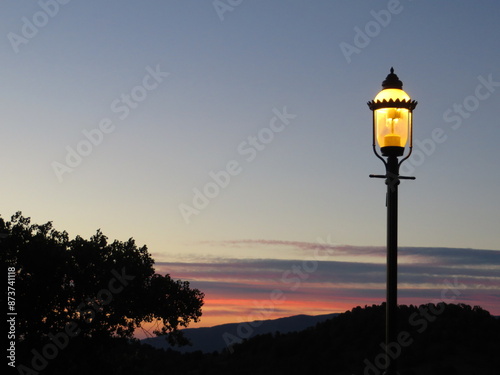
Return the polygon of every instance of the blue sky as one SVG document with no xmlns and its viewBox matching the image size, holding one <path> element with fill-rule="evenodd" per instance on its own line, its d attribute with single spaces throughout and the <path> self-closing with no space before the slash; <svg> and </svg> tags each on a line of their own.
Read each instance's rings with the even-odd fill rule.
<svg viewBox="0 0 500 375">
<path fill-rule="evenodd" d="M 442 1 L 251 1 L 84 1 L 4 1 L 0 14 L 0 93 L 2 198 L 0 212 L 5 218 L 19 210 L 37 222 L 53 221 L 56 228 L 87 237 L 100 228 L 111 238 L 132 238 L 147 245 L 159 262 L 180 262 L 219 259 L 301 259 L 301 253 L 275 253 L 271 247 L 222 246 L 224 242 L 249 240 L 314 242 L 321 237 L 338 246 L 379 247 L 385 244 L 385 186 L 382 180 L 368 179 L 370 173 L 383 173 L 383 166 L 371 151 L 371 114 L 365 102 L 374 98 L 392 65 L 410 96 L 419 102 L 414 114 L 415 153 L 402 169 L 418 178 L 414 181 L 403 181 L 400 187 L 399 243 L 407 247 L 500 250 L 500 198 L 498 102 L 500 97 L 498 2 Z M 207 191 L 211 198 L 198 198 L 198 209 L 193 204 L 197 191 Z M 187 217 L 181 211 L 188 205 L 198 212 Z M 214 186 L 214 176 L 219 176 L 219 186 Z"/>
</svg>

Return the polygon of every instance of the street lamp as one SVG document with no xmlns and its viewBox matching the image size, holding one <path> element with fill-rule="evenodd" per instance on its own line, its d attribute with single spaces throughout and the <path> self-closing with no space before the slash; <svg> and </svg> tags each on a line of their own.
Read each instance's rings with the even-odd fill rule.
<svg viewBox="0 0 500 375">
<path fill-rule="evenodd" d="M 398 186 L 401 179 L 415 179 L 415 177 L 399 176 L 399 168 L 402 162 L 410 157 L 412 150 L 413 132 L 412 115 L 417 103 L 409 97 L 407 93 L 402 90 L 403 85 L 391 67 L 390 73 L 382 84 L 382 90 L 377 95 L 374 100 L 367 103 L 373 114 L 373 139 L 372 144 L 375 155 L 384 163 L 386 170 L 386 175 L 370 175 L 370 177 L 385 178 L 387 187 L 386 205 L 387 209 L 387 274 L 386 305 L 386 360 L 387 366 L 384 375 L 391 375 L 398 374 L 396 367 L 396 358 L 389 357 L 389 348 L 391 343 L 397 343 L 397 231 L 398 197 Z M 404 156 L 407 143 L 409 151 Z M 402 157 L 401 161 L 397 157 Z"/>
</svg>

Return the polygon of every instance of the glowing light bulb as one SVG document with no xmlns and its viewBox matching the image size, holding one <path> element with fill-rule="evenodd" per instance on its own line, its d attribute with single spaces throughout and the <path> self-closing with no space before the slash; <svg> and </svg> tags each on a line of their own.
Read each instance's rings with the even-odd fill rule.
<svg viewBox="0 0 500 375">
<path fill-rule="evenodd" d="M 386 125 L 389 129 L 389 134 L 384 136 L 384 142 L 385 146 L 401 146 L 401 136 L 397 134 L 395 128 L 401 116 L 399 109 L 395 108 L 387 108 L 387 116 Z"/>
</svg>

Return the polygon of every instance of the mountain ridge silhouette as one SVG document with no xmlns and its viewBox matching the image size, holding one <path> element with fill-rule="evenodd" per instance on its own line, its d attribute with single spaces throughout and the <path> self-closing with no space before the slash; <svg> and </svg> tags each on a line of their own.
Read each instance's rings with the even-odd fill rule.
<svg viewBox="0 0 500 375">
<path fill-rule="evenodd" d="M 187 328 L 182 330 L 184 336 L 193 344 L 189 346 L 173 346 L 169 344 L 165 336 L 142 339 L 141 342 L 159 349 L 172 349 L 184 353 L 199 351 L 206 353 L 219 352 L 225 349 L 231 350 L 231 345 L 243 342 L 245 340 L 250 339 L 258 335 L 279 333 L 284 334 L 296 331 L 301 331 L 329 319 L 339 315 L 338 313 L 330 313 L 332 314 L 314 315 L 301 314 L 283 318 L 234 323 L 227 323 L 211 327 Z"/>
</svg>

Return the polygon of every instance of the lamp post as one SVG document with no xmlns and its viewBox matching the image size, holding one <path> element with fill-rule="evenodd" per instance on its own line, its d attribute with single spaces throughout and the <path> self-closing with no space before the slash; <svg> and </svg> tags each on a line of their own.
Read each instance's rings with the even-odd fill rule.
<svg viewBox="0 0 500 375">
<path fill-rule="evenodd" d="M 386 175 L 370 175 L 370 177 L 385 178 L 387 189 L 386 203 L 387 209 L 387 255 L 386 320 L 386 361 L 387 365 L 384 375 L 391 375 L 398 374 L 396 367 L 396 358 L 391 359 L 388 349 L 390 343 L 397 343 L 397 226 L 398 204 L 398 186 L 401 179 L 415 179 L 415 177 L 399 176 L 399 167 L 412 153 L 412 135 L 413 131 L 412 114 L 418 102 L 411 100 L 406 92 L 402 90 L 402 83 L 391 67 L 390 73 L 382 84 L 382 90 L 377 95 L 374 100 L 367 103 L 373 114 L 373 139 L 372 144 L 375 155 L 384 163 L 386 170 Z M 407 144 L 409 151 L 404 155 Z"/>
</svg>

